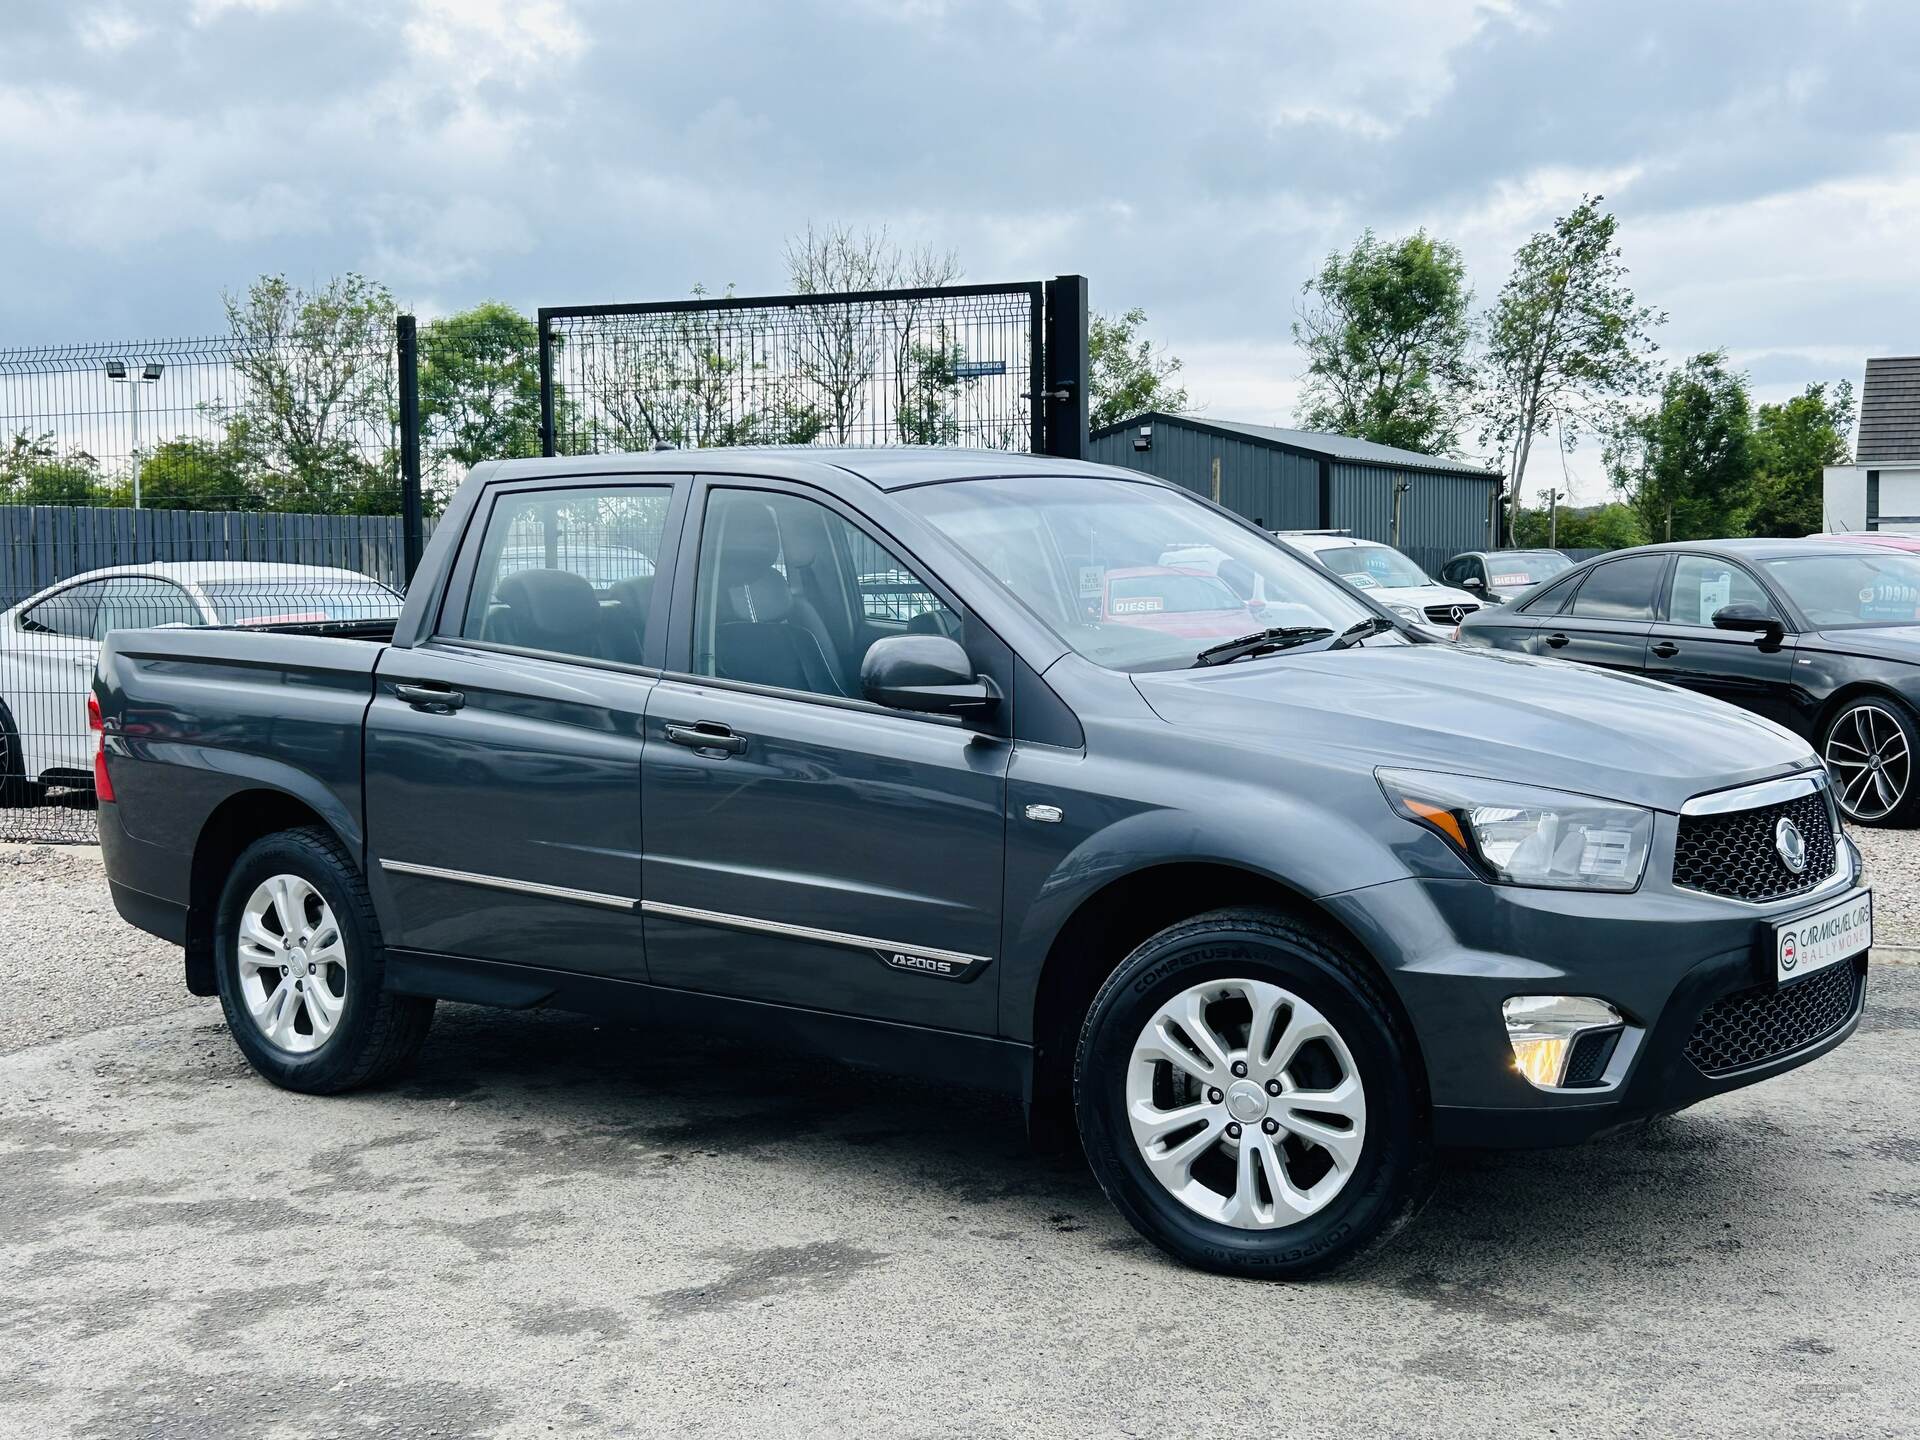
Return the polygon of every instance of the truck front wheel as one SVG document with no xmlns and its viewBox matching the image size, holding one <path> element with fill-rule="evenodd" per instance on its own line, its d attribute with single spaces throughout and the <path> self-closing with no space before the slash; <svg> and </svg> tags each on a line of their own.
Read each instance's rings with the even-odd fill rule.
<svg viewBox="0 0 1920 1440">
<path fill-rule="evenodd" d="M 254 1069 L 278 1086 L 310 1094 L 336 1093 L 379 1081 L 411 1061 L 425 1039 L 435 1002 L 384 991 L 384 953 L 369 895 L 359 872 L 330 832 L 302 828 L 263 837 L 239 856 L 220 897 L 215 925 L 215 954 L 219 993 L 229 1030 Z"/>
<path fill-rule="evenodd" d="M 1085 1152 L 1109 1199 L 1141 1233 L 1182 1262 L 1217 1272 L 1250 1277 L 1295 1278 L 1332 1269 L 1387 1238 L 1416 1211 L 1431 1182 L 1430 1125 L 1417 1048 L 1371 971 L 1286 914 L 1262 910 L 1227 910 L 1184 921 L 1147 940 L 1108 978 L 1086 1015 L 1076 1060 L 1075 1104 Z"/>
</svg>

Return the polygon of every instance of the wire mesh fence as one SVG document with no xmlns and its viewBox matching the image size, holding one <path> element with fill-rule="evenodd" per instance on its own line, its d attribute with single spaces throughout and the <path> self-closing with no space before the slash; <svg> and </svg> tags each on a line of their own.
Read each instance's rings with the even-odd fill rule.
<svg viewBox="0 0 1920 1440">
<path fill-rule="evenodd" d="M 745 298 L 731 296 L 660 304 L 546 309 L 539 313 L 550 375 L 551 452 L 561 454 L 759 444 L 841 445 L 932 444 L 1023 450 L 1042 449 L 1043 290 L 1036 284 Z"/>
<path fill-rule="evenodd" d="M 101 642 L 109 631 L 185 625 L 347 622 L 396 616 L 405 579 L 397 367 L 391 323 L 323 346 L 299 335 L 214 337 L 0 350 L 0 838 L 83 842 L 94 838 L 92 753 L 87 704 Z"/>
</svg>

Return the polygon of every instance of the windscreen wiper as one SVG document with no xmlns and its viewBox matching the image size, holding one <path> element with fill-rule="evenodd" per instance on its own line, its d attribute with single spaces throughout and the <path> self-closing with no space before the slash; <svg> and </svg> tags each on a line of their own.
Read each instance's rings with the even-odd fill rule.
<svg viewBox="0 0 1920 1440">
<path fill-rule="evenodd" d="M 1317 639 L 1334 635 L 1330 628 L 1320 626 L 1290 626 L 1271 628 L 1210 647 L 1198 653 L 1193 663 L 1196 668 L 1226 663 L 1233 660 L 1287 649 Z"/>
<path fill-rule="evenodd" d="M 1370 636 L 1392 630 L 1392 624 L 1382 617 L 1372 616 L 1358 622 L 1344 631 L 1328 646 L 1329 651 L 1347 648 Z"/>
</svg>

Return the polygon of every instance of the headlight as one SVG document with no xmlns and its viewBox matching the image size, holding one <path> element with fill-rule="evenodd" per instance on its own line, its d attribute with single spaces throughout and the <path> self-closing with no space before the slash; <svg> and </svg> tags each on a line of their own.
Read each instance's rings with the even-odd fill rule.
<svg viewBox="0 0 1920 1440">
<path fill-rule="evenodd" d="M 1375 775 L 1391 804 L 1402 816 L 1436 833 L 1482 875 L 1497 882 L 1524 886 L 1626 892 L 1637 888 L 1645 868 L 1654 822 L 1648 810 L 1575 794 L 1472 777 L 1382 768 Z"/>
<path fill-rule="evenodd" d="M 1424 613 L 1416 607 L 1399 604 L 1392 604 L 1387 607 L 1396 615 L 1402 619 L 1416 625 L 1423 625 L 1427 622 Z"/>
</svg>

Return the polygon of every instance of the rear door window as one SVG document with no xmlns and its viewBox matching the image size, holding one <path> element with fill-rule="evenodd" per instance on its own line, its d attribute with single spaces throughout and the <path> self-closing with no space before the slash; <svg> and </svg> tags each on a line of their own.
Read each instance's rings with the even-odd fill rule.
<svg viewBox="0 0 1920 1440">
<path fill-rule="evenodd" d="M 156 628 L 162 626 L 198 626 L 205 623 L 204 614 L 183 588 L 171 582 L 155 578 L 128 577 L 107 582 L 96 616 L 93 634 L 95 639 L 103 639 L 111 631 Z"/>
<path fill-rule="evenodd" d="M 1653 619 L 1656 590 L 1668 562 L 1664 553 L 1627 558 L 1602 564 L 1588 574 L 1575 597 L 1569 613 L 1577 618 L 1629 621 L 1649 621 Z"/>
<path fill-rule="evenodd" d="M 86 639 L 93 638 L 98 612 L 109 582 L 102 580 L 75 585 L 50 596 L 22 614 L 19 623 L 21 629 L 30 633 Z"/>
<path fill-rule="evenodd" d="M 464 638 L 571 658 L 640 664 L 646 630 L 655 609 L 654 582 L 673 492 L 671 485 L 621 484 L 503 493 L 494 502 L 482 540 L 469 600 L 459 633 Z"/>
</svg>

